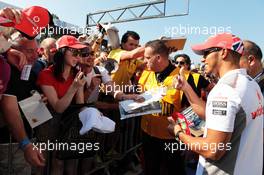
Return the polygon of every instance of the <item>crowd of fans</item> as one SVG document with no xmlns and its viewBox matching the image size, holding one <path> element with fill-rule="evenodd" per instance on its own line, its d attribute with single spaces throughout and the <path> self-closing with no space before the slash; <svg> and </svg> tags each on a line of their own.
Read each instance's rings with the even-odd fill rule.
<svg viewBox="0 0 264 175">
<path fill-rule="evenodd" d="M 135 165 L 140 165 L 144 175 L 162 175 L 189 174 L 197 169 L 197 174 L 262 174 L 263 164 L 263 113 L 264 73 L 262 66 L 262 52 L 258 45 L 248 40 L 243 41 L 234 35 L 225 33 L 210 37 L 204 44 L 192 46 L 193 51 L 202 56 L 203 69 L 195 71 L 191 70 L 191 58 L 186 54 L 177 54 L 173 59 L 169 58 L 172 50 L 160 39 L 150 41 L 143 45 L 139 46 L 140 36 L 134 31 L 127 31 L 122 37 L 119 47 L 102 48 L 103 36 L 109 34 L 104 30 L 101 36 L 91 41 L 88 36 L 75 37 L 70 35 L 63 35 L 59 39 L 51 38 L 46 38 L 41 41 L 34 39 L 41 32 L 32 28 L 42 29 L 52 22 L 52 18 L 48 10 L 38 6 L 34 6 L 21 11 L 7 7 L 0 10 L 0 17 L 4 19 L 0 23 L 1 50 L 0 67 L 0 174 L 21 174 L 25 175 L 36 174 L 72 175 L 77 174 L 124 174 L 128 170 L 135 170 Z M 79 122 L 78 113 L 87 108 L 95 108 L 115 122 L 115 131 L 107 134 L 90 131 L 83 136 L 77 136 L 77 140 L 67 140 L 77 143 L 83 142 L 100 143 L 100 150 L 77 154 L 72 150 L 62 152 L 55 150 L 46 150 L 42 152 L 33 145 L 39 142 L 57 142 L 63 141 L 73 135 L 66 135 L 72 127 L 81 127 L 74 124 Z M 137 87 L 146 91 L 159 86 L 169 87 L 160 102 L 162 109 L 161 113 L 149 114 L 120 121 L 119 101 L 132 100 L 140 103 L 145 100 L 140 94 Z M 38 91 L 53 117 L 48 121 L 32 129 L 21 109 L 18 102 L 32 96 L 32 91 Z M 191 106 L 194 112 L 206 121 L 204 137 L 195 137 L 188 135 L 172 116 L 174 112 L 179 112 Z M 185 151 L 178 149 L 173 151 L 166 149 L 166 145 L 180 145 L 181 142 L 189 146 Z M 218 148 L 214 151 L 204 148 L 203 144 L 224 144 L 223 149 Z M 28 76 L 22 78 L 22 74 L 27 74 L 25 67 L 30 67 Z M 32 17 L 38 15 L 41 21 L 35 21 Z M 230 142 L 231 150 L 227 149 Z"/>
</svg>

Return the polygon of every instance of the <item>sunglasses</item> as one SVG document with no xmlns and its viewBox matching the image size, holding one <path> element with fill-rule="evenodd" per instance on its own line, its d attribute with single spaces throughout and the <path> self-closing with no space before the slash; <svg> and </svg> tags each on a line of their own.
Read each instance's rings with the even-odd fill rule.
<svg viewBox="0 0 264 175">
<path fill-rule="evenodd" d="M 87 51 L 86 52 L 82 52 L 82 53 L 81 57 L 85 57 L 94 56 L 94 51 L 89 51 L 91 52 Z"/>
<path fill-rule="evenodd" d="M 94 52 L 93 51 L 89 52 L 90 51 L 84 51 L 77 49 L 68 48 L 68 50 L 72 52 L 72 56 L 77 57 L 78 56 L 83 57 L 87 57 L 95 55 L 94 54 Z"/>
<path fill-rule="evenodd" d="M 184 65 L 186 63 L 183 61 L 175 61 L 175 64 L 178 65 Z"/>
<path fill-rule="evenodd" d="M 222 50 L 222 48 L 211 48 L 206 50 L 205 49 L 203 56 L 203 58 L 205 58 L 211 53 L 216 52 Z"/>
</svg>

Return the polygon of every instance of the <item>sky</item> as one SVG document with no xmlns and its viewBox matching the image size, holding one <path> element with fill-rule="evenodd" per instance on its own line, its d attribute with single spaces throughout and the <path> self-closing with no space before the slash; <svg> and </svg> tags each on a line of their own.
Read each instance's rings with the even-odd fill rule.
<svg viewBox="0 0 264 175">
<path fill-rule="evenodd" d="M 120 38 L 127 30 L 133 30 L 140 34 L 140 44 L 144 44 L 148 41 L 159 38 L 160 36 L 177 37 L 186 37 L 187 39 L 184 49 L 177 53 L 185 53 L 189 55 L 192 61 L 196 64 L 200 62 L 200 56 L 194 54 L 191 49 L 191 45 L 203 42 L 211 35 L 220 32 L 230 32 L 238 36 L 242 39 L 247 39 L 253 41 L 259 45 L 264 53 L 264 23 L 263 25 L 264 13 L 263 9 L 264 5 L 264 0 L 223 0 L 219 1 L 213 0 L 190 0 L 189 14 L 185 16 L 179 16 L 167 18 L 152 19 L 115 24 L 119 31 Z M 148 2 L 151 0 L 75 0 L 73 1 L 65 0 L 1 0 L 4 2 L 23 8 L 35 5 L 46 7 L 50 12 L 55 14 L 62 20 L 77 25 L 84 28 L 86 24 L 86 15 L 89 13 L 101 10 L 106 10 L 144 2 Z M 186 12 L 187 8 L 187 0 L 167 0 L 166 15 L 178 14 Z"/>
</svg>

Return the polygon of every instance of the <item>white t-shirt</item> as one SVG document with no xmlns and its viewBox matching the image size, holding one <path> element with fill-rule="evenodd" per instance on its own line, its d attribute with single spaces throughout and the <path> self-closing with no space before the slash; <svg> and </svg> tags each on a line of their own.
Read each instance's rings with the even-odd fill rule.
<svg viewBox="0 0 264 175">
<path fill-rule="evenodd" d="M 263 97 L 260 89 L 257 83 L 247 75 L 245 69 L 236 69 L 225 74 L 219 81 L 209 94 L 206 105 L 206 123 L 205 136 L 208 128 L 214 130 L 225 132 L 232 132 L 232 136 L 228 147 L 231 150 L 227 150 L 224 155 L 220 160 L 214 161 L 200 157 L 196 175 L 209 174 L 215 174 L 220 175 L 224 174 L 245 175 L 261 175 L 263 166 Z"/>
<path fill-rule="evenodd" d="M 96 66 L 100 72 L 103 85 L 104 84 L 105 84 L 113 80 L 111 78 L 108 74 L 108 72 L 104 67 L 98 66 Z M 99 87 L 96 87 L 91 93 L 88 99 L 87 98 L 87 103 L 89 103 L 96 102 L 98 99 L 99 91 Z M 92 78 L 97 74 L 95 72 L 93 68 L 92 71 L 86 75 L 87 83 L 87 87 L 89 87 L 91 83 Z"/>
</svg>

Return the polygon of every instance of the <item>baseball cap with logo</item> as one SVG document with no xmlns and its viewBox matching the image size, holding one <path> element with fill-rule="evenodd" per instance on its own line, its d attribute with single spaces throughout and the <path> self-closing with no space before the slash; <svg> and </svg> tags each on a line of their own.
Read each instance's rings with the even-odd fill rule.
<svg viewBox="0 0 264 175">
<path fill-rule="evenodd" d="M 79 42 L 74 36 L 68 35 L 64 35 L 58 39 L 56 43 L 56 49 L 61 49 L 59 48 L 67 47 L 75 49 L 82 49 L 87 47 L 87 46 Z"/>
<path fill-rule="evenodd" d="M 192 46 L 192 50 L 197 54 L 199 55 L 203 55 L 206 50 L 212 48 L 218 48 L 229 49 L 238 53 L 242 55 L 243 53 L 244 48 L 242 40 L 238 37 L 229 33 L 222 33 L 214 36 L 209 37 L 204 43 Z"/>
<path fill-rule="evenodd" d="M 32 39 L 36 37 L 41 31 L 43 28 L 47 27 L 48 24 L 52 22 L 52 17 L 48 10 L 42 7 L 38 6 L 32 6 L 27 8 L 26 8 L 21 11 L 21 21 L 18 25 L 15 20 L 12 21 L 8 19 L 3 18 L 0 18 L 0 25 L 8 27 L 13 27 L 23 34 L 26 37 L 30 39 Z"/>
</svg>

